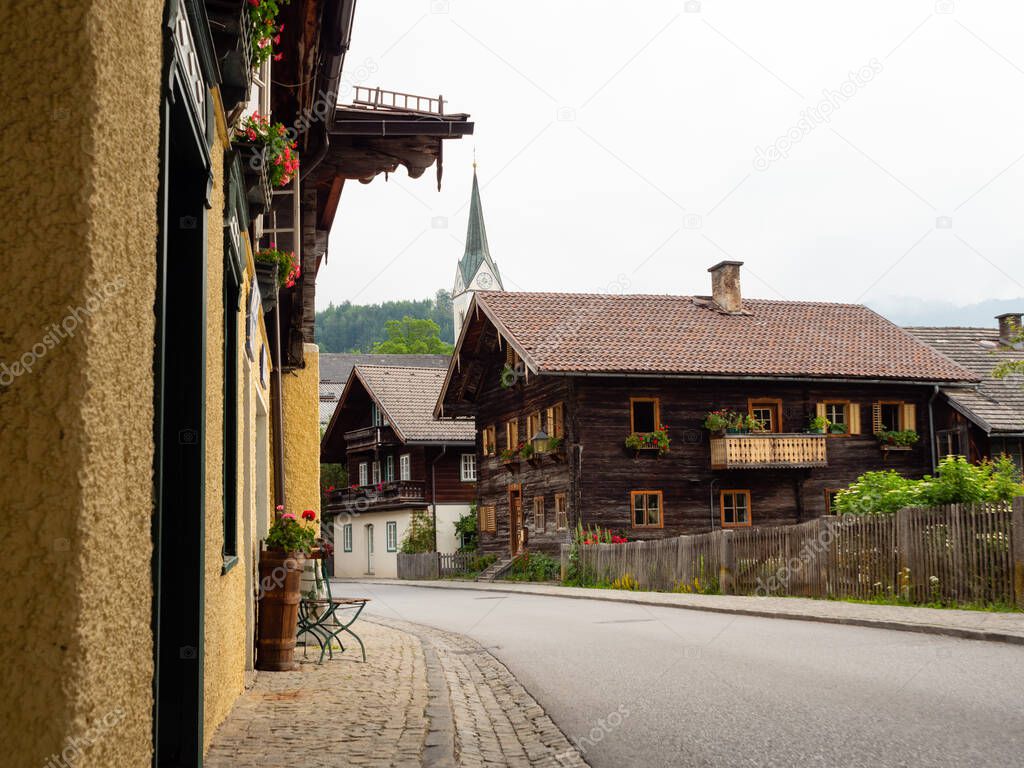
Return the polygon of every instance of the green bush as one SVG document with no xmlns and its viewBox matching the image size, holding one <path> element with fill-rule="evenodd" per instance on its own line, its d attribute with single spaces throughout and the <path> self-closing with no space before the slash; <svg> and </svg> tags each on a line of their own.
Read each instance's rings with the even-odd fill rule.
<svg viewBox="0 0 1024 768">
<path fill-rule="evenodd" d="M 417 511 L 412 514 L 410 524 L 406 531 L 399 552 L 406 554 L 412 554 L 434 551 L 435 534 L 432 516 L 427 511 Z"/>
<path fill-rule="evenodd" d="M 935 477 L 927 475 L 921 480 L 908 479 L 891 470 L 866 473 L 848 488 L 837 493 L 834 509 L 837 514 L 878 515 L 895 513 L 899 508 L 911 506 L 933 506 L 958 503 L 982 503 L 1005 502 L 1024 493 L 1019 471 L 1008 457 L 1002 456 L 995 460 L 972 464 L 961 456 L 948 456 L 940 461 Z"/>
<path fill-rule="evenodd" d="M 515 581 L 551 581 L 559 579 L 561 568 L 560 561 L 543 553 L 527 553 L 515 561 L 504 578 Z"/>
</svg>

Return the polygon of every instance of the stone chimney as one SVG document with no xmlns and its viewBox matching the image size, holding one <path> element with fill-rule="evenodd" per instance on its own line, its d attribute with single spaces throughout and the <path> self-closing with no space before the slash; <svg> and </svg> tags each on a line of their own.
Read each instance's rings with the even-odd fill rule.
<svg viewBox="0 0 1024 768">
<path fill-rule="evenodd" d="M 722 261 L 708 269 L 712 276 L 712 296 L 715 303 L 724 311 L 730 313 L 737 313 L 742 312 L 742 299 L 740 287 L 740 268 L 743 264 L 742 261 Z"/>
<path fill-rule="evenodd" d="M 1022 313 L 1005 313 L 996 316 L 999 326 L 999 340 L 1003 345 L 1014 347 L 1022 331 Z"/>
</svg>

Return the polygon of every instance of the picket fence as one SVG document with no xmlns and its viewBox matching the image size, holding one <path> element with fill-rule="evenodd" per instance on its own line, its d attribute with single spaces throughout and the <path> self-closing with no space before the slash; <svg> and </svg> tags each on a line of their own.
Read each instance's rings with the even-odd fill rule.
<svg viewBox="0 0 1024 768">
<path fill-rule="evenodd" d="M 719 591 L 726 594 L 853 598 L 900 597 L 915 603 L 1014 604 L 1024 608 L 1024 498 L 1016 498 L 1012 504 L 964 505 L 902 509 L 892 516 L 827 516 L 792 526 L 720 530 L 709 533 L 622 544 L 583 545 L 578 548 L 578 567 L 584 579 L 611 583 L 617 579 L 635 581 L 641 589 L 668 591 Z M 568 569 L 571 546 L 562 545 L 563 573 Z"/>
<path fill-rule="evenodd" d="M 399 579 L 436 579 L 440 577 L 462 575 L 472 573 L 472 565 L 479 557 L 472 553 L 444 553 L 429 552 L 412 554 L 397 553 L 397 574 Z"/>
</svg>

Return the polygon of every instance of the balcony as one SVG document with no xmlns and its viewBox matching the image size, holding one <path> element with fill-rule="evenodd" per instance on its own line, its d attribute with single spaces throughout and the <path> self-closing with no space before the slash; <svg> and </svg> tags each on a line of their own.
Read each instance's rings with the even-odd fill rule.
<svg viewBox="0 0 1024 768">
<path fill-rule="evenodd" d="M 425 505 L 427 500 L 424 481 L 392 481 L 375 485 L 362 486 L 339 489 L 328 494 L 326 514 L 365 512 L 389 509 L 410 505 Z"/>
<path fill-rule="evenodd" d="M 347 451 L 354 451 L 372 449 L 380 445 L 389 445 L 398 443 L 393 430 L 390 426 L 371 426 L 345 432 L 344 437 Z"/>
<path fill-rule="evenodd" d="M 748 434 L 729 434 L 711 439 L 711 469 L 790 468 L 810 468 L 827 466 L 826 436 L 817 434 L 789 434 L 752 433 Z"/>
</svg>

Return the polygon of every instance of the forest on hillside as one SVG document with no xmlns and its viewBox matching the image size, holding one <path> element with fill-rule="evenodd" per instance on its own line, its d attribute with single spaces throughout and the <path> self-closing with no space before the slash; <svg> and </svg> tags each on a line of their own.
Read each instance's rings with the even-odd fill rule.
<svg viewBox="0 0 1024 768">
<path fill-rule="evenodd" d="M 448 343 L 453 343 L 453 320 L 451 295 L 446 289 L 439 289 L 431 299 L 390 301 L 379 304 L 362 305 L 345 302 L 339 305 L 332 305 L 316 314 L 315 327 L 315 338 L 322 352 L 372 352 L 375 344 L 385 341 L 388 337 L 386 325 L 388 321 L 400 321 L 406 317 L 432 320 L 440 327 L 440 339 Z"/>
</svg>

